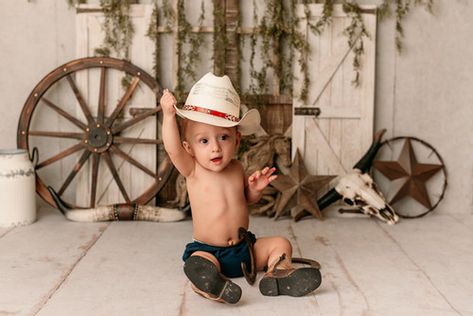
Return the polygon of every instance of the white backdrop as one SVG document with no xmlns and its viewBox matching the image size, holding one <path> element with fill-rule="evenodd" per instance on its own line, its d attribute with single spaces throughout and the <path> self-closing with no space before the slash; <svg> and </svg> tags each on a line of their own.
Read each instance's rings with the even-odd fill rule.
<svg viewBox="0 0 473 316">
<path fill-rule="evenodd" d="M 445 198 L 436 212 L 459 213 L 473 213 L 473 158 L 471 153 L 473 146 L 473 58 L 473 2 L 465 0 L 449 1 L 436 0 L 434 16 L 422 10 L 416 10 L 404 20 L 405 31 L 404 50 L 399 56 L 394 47 L 394 20 L 390 18 L 379 23 L 376 69 L 375 129 L 387 128 L 387 137 L 404 135 L 418 137 L 432 144 L 444 158 L 449 174 L 449 187 Z M 76 58 L 75 37 L 75 9 L 68 7 L 66 0 L 0 0 L 0 148 L 16 148 L 16 132 L 19 115 L 27 96 L 38 82 L 51 70 L 64 63 Z M 375 4 L 381 2 L 365 0 L 359 2 Z M 196 6 L 200 7 L 200 2 L 196 1 Z"/>
</svg>

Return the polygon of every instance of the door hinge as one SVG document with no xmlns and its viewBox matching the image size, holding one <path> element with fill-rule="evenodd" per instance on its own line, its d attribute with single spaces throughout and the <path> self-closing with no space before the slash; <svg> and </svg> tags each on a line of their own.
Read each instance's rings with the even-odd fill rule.
<svg viewBox="0 0 473 316">
<path fill-rule="evenodd" d="M 294 110 L 294 115 L 299 116 L 313 116 L 318 117 L 321 113 L 321 112 L 320 108 L 316 107 L 295 107 Z"/>
</svg>

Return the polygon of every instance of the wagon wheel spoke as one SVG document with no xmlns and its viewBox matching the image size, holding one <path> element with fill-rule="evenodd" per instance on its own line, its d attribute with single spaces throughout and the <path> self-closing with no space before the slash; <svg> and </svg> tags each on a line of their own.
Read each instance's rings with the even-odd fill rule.
<svg viewBox="0 0 473 316">
<path fill-rule="evenodd" d="M 134 125 L 139 122 L 153 115 L 161 110 L 161 106 L 158 106 L 135 117 L 113 128 L 112 129 L 112 133 L 115 134 L 124 130 L 129 127 Z"/>
<path fill-rule="evenodd" d="M 74 145 L 59 153 L 42 162 L 39 163 L 36 167 L 37 170 L 49 165 L 72 154 L 78 151 L 83 148 L 83 144 L 79 143 L 75 145 Z"/>
<path fill-rule="evenodd" d="M 142 164 L 136 160 L 126 153 L 116 146 L 112 145 L 110 148 L 111 151 L 130 163 L 143 171 L 149 175 L 154 178 L 156 178 L 156 174 L 154 173 Z"/>
<path fill-rule="evenodd" d="M 162 144 L 162 140 L 156 139 L 133 138 L 129 137 L 126 137 L 116 136 L 118 137 L 114 137 L 114 143 L 120 144 L 124 143 L 141 144 L 156 144 L 154 145 Z"/>
<path fill-rule="evenodd" d="M 98 174 L 100 159 L 101 156 L 98 154 L 93 154 L 92 159 L 92 177 L 91 186 L 90 207 L 91 208 L 95 207 L 95 203 L 97 188 Z"/>
<path fill-rule="evenodd" d="M 80 158 L 74 166 L 61 187 L 58 192 L 58 195 L 62 195 L 66 189 L 80 170 L 89 157 L 91 153 L 90 151 L 86 150 L 84 150 L 84 151 Z"/>
<path fill-rule="evenodd" d="M 99 96 L 98 107 L 97 120 L 100 124 L 104 122 L 105 104 L 105 98 L 106 78 L 106 68 L 102 66 L 101 70 L 100 81 Z"/>
<path fill-rule="evenodd" d="M 112 124 L 121 112 L 133 94 L 140 81 L 139 77 L 134 77 L 130 85 L 122 98 L 119 102 L 117 106 L 107 120 L 106 125 L 111 126 Z"/>
<path fill-rule="evenodd" d="M 89 124 L 93 122 L 94 122 L 94 120 L 90 111 L 78 88 L 73 79 L 69 74 L 66 78 L 69 83 L 84 114 Z"/>
<path fill-rule="evenodd" d="M 63 138 L 78 139 L 82 139 L 83 135 L 82 133 L 70 132 L 64 132 L 46 131 L 30 131 L 28 132 L 29 136 L 39 136 L 50 137 Z"/>
<path fill-rule="evenodd" d="M 122 194 L 122 195 L 127 203 L 131 203 L 131 201 L 121 180 L 115 167 L 110 154 L 109 152 L 105 152 L 103 155 L 106 163 L 108 166 L 112 175 L 120 190 Z"/>
<path fill-rule="evenodd" d="M 85 130 L 86 126 L 86 125 L 79 120 L 60 108 L 52 102 L 44 97 L 42 97 L 42 100 L 52 109 L 65 118 L 69 120 L 69 121 L 83 130 Z"/>
</svg>

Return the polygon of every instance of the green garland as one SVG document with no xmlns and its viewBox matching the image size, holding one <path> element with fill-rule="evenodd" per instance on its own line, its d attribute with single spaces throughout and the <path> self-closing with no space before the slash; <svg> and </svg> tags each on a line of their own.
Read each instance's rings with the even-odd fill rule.
<svg viewBox="0 0 473 316">
<path fill-rule="evenodd" d="M 268 93 L 266 82 L 269 69 L 272 69 L 279 80 L 278 85 L 282 94 L 286 93 L 292 95 L 292 84 L 294 77 L 292 70 L 292 61 L 294 57 L 294 50 L 299 53 L 299 57 L 297 61 L 300 67 L 301 71 L 303 86 L 298 97 L 304 100 L 307 98 L 310 79 L 307 66 L 307 62 L 310 51 L 310 47 L 304 36 L 297 31 L 297 25 L 300 21 L 295 12 L 297 1 L 293 0 L 286 2 L 278 0 L 265 0 L 266 9 L 260 22 L 258 22 L 257 10 L 255 1 L 253 1 L 254 9 L 253 22 L 255 26 L 255 30 L 250 37 L 251 52 L 250 63 L 250 92 L 254 94 L 263 94 Z M 262 46 L 260 53 L 260 57 L 263 63 L 262 67 L 258 70 L 255 69 L 254 61 L 256 54 L 256 45 L 259 37 L 261 38 Z M 306 4 L 305 11 L 307 21 L 310 21 L 310 12 Z M 288 51 L 284 51 L 284 47 L 289 45 L 292 49 Z M 308 0 L 303 2 L 308 5 Z"/>
<path fill-rule="evenodd" d="M 250 85 L 249 89 L 253 94 L 257 94 L 257 85 L 255 84 L 255 80 L 257 80 L 257 74 L 256 74 L 254 62 L 256 54 L 257 34 L 255 30 L 250 36 L 250 52 L 251 50 L 249 63 L 250 65 Z M 257 7 L 257 3 L 256 0 L 253 0 L 253 25 L 258 25 Z"/>
<path fill-rule="evenodd" d="M 401 52 L 403 47 L 402 42 L 403 37 L 404 39 L 404 29 L 402 23 L 404 19 L 410 12 L 413 6 L 423 6 L 428 12 L 432 13 L 433 11 L 434 0 L 383 0 L 382 4 L 379 6 L 378 13 L 379 18 L 382 20 L 383 18 L 391 16 L 393 13 L 393 5 L 394 7 L 396 21 L 395 24 L 396 33 L 395 42 L 398 52 Z"/>
<path fill-rule="evenodd" d="M 325 0 L 322 12 L 322 15 L 320 19 L 314 24 L 311 23 L 309 17 L 310 19 L 310 14 L 307 9 L 307 5 L 305 12 L 309 27 L 310 27 L 313 32 L 319 35 L 321 35 L 324 30 L 325 26 L 331 23 L 332 19 L 333 9 L 334 0 Z"/>
<path fill-rule="evenodd" d="M 186 34 L 185 41 L 190 44 L 189 50 L 187 54 L 183 54 L 184 62 L 184 66 L 183 70 L 184 74 L 191 78 L 195 81 L 196 79 L 195 66 L 200 59 L 200 54 L 199 49 L 200 45 L 204 43 L 203 34 L 199 32 L 195 33 L 191 32 L 193 27 L 186 21 L 184 16 L 185 25 L 184 28 L 184 33 Z M 205 2 L 201 1 L 201 13 L 198 20 L 199 29 L 203 26 L 203 22 L 205 17 L 205 10 L 204 3 Z"/>
<path fill-rule="evenodd" d="M 203 42 L 203 35 L 199 33 L 192 33 L 192 27 L 186 18 L 185 9 L 185 0 L 178 0 L 177 31 L 177 53 L 179 57 L 179 61 L 177 72 L 177 85 L 174 90 L 177 100 L 181 100 L 183 98 L 185 86 L 185 77 L 191 77 L 194 81 L 196 77 L 195 70 L 195 66 L 200 59 L 199 47 Z M 201 14 L 199 18 L 199 26 L 202 27 L 205 14 L 203 2 L 201 2 Z M 187 42 L 190 46 L 187 53 L 183 50 L 183 44 Z"/>
<path fill-rule="evenodd" d="M 355 72 L 354 85 L 360 84 L 360 58 L 363 54 L 363 39 L 370 37 L 361 18 L 361 10 L 356 0 L 265 0 L 266 9 L 260 20 L 257 14 L 257 1 L 253 0 L 254 12 L 253 19 L 256 30 L 249 36 L 250 42 L 250 94 L 267 94 L 267 79 L 270 68 L 279 80 L 280 93 L 293 94 L 292 83 L 294 76 L 292 72 L 292 61 L 296 50 L 299 54 L 298 63 L 301 70 L 302 87 L 297 96 L 302 100 L 307 100 L 310 78 L 307 65 L 311 47 L 304 36 L 295 29 L 300 20 L 295 13 L 296 4 L 304 4 L 305 19 L 311 32 L 320 35 L 331 22 L 334 3 L 341 3 L 344 11 L 351 19 L 351 24 L 343 31 L 354 53 L 353 66 Z M 184 77 L 187 76 L 195 80 L 195 66 L 200 58 L 200 47 L 203 42 L 202 33 L 193 33 L 185 14 L 184 0 L 178 0 L 178 15 L 169 7 L 169 0 L 163 0 L 161 11 L 165 21 L 165 26 L 169 28 L 177 24 L 177 53 L 179 57 L 179 63 L 177 71 L 177 87 L 175 87 L 176 97 L 180 98 L 184 92 Z M 100 4 L 104 10 L 105 18 L 103 26 L 106 35 L 103 47 L 95 52 L 109 55 L 112 50 L 128 59 L 128 50 L 134 30 L 129 17 L 129 5 L 127 1 L 113 0 L 101 0 Z M 435 0 L 384 0 L 377 9 L 380 19 L 395 14 L 396 22 L 396 35 L 395 42 L 397 49 L 401 51 L 404 34 L 403 21 L 413 7 L 422 6 L 431 13 Z M 225 13 L 220 0 L 213 0 L 214 10 L 214 47 L 225 47 L 226 43 L 225 28 Z M 157 30 L 159 23 L 159 8 L 155 0 L 153 14 L 147 35 L 155 41 L 154 70 L 157 79 L 159 72 L 159 34 Z M 214 50 L 213 60 L 215 74 L 223 74 L 225 67 L 225 50 Z M 312 24 L 308 3 L 323 3 L 322 17 Z M 261 69 L 255 70 L 256 49 L 259 38 L 261 42 L 260 56 L 263 63 Z M 205 14 L 203 1 L 201 1 L 201 14 L 198 26 L 202 26 Z M 239 52 L 246 41 L 243 35 L 238 48 Z M 67 0 L 69 4 L 80 3 L 86 0 Z M 189 43 L 189 50 L 185 52 L 183 48 L 184 43 Z M 288 45 L 294 49 L 283 50 Z"/>
<path fill-rule="evenodd" d="M 159 82 L 160 75 L 161 71 L 160 66 L 160 41 L 159 37 L 158 28 L 160 23 L 159 14 L 159 9 L 157 1 L 155 1 L 154 4 L 150 23 L 147 30 L 146 35 L 148 37 L 154 42 L 154 49 L 153 58 L 154 62 L 153 69 L 155 79 Z"/>
<path fill-rule="evenodd" d="M 104 21 L 102 25 L 105 35 L 102 47 L 95 50 L 96 53 L 100 55 L 110 55 L 112 50 L 118 57 L 128 59 L 129 55 L 129 49 L 131 46 L 134 33 L 134 28 L 129 13 L 130 9 L 130 5 L 128 1 L 114 0 L 100 0 L 100 5 L 104 13 Z"/>
<path fill-rule="evenodd" d="M 348 43 L 350 47 L 352 47 L 354 54 L 352 65 L 355 73 L 355 77 L 351 82 L 357 87 L 360 83 L 360 73 L 361 65 L 360 61 L 361 57 L 364 53 L 364 46 L 363 37 L 370 37 L 363 21 L 361 13 L 361 8 L 357 4 L 344 1 L 343 6 L 344 11 L 351 19 L 350 25 L 345 28 L 344 33 L 348 38 Z"/>
<path fill-rule="evenodd" d="M 291 64 L 293 51 L 285 52 L 284 47 L 289 44 L 299 50 L 306 50 L 309 45 L 300 45 L 301 38 L 295 30 L 297 19 L 294 13 L 295 7 L 294 1 L 284 4 L 284 2 L 277 0 L 266 0 L 266 7 L 264 15 L 258 24 L 256 1 L 253 1 L 254 9 L 253 21 L 256 29 L 250 37 L 250 45 L 251 49 L 250 62 L 250 91 L 254 94 L 263 94 L 267 93 L 266 81 L 268 74 L 268 70 L 272 69 L 275 75 L 279 80 L 280 92 L 292 94 L 292 81 L 293 77 L 291 69 Z M 262 47 L 260 51 L 260 57 L 263 63 L 260 70 L 255 69 L 254 61 L 256 54 L 256 47 L 258 40 L 258 36 L 261 37 Z"/>
</svg>

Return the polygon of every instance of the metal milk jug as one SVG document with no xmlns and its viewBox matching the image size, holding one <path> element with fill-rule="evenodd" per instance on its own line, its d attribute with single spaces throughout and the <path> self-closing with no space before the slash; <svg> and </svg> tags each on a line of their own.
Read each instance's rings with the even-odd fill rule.
<svg viewBox="0 0 473 316">
<path fill-rule="evenodd" d="M 33 223 L 36 219 L 36 205 L 35 182 L 35 169 L 29 157 L 28 152 L 24 149 L 0 149 L 0 227 L 6 227 L 21 226 Z"/>
</svg>

